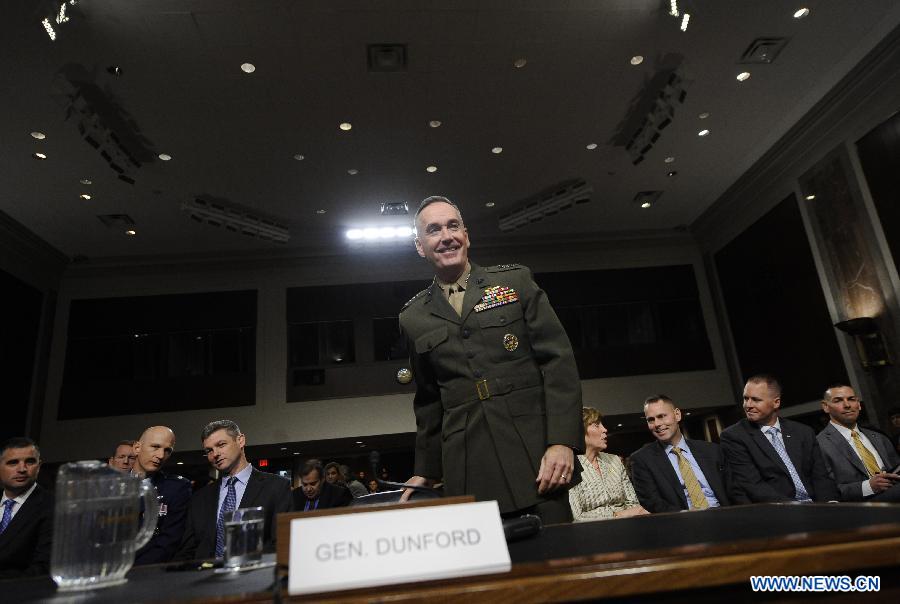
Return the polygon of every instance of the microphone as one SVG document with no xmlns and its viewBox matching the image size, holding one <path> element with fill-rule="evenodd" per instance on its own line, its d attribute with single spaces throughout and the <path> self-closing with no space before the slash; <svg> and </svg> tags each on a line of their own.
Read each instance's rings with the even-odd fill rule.
<svg viewBox="0 0 900 604">
<path fill-rule="evenodd" d="M 379 474 L 380 458 L 380 454 L 377 450 L 372 450 L 369 455 L 369 463 L 373 478 L 380 488 L 401 489 L 410 489 L 425 494 L 430 497 L 441 498 L 442 496 L 439 492 L 431 488 L 418 485 L 411 485 L 403 483 L 382 480 Z"/>
</svg>

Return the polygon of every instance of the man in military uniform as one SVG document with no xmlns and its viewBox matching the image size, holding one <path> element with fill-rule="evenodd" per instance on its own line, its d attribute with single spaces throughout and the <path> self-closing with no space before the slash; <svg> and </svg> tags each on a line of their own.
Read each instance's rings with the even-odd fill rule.
<svg viewBox="0 0 900 604">
<path fill-rule="evenodd" d="M 136 552 L 135 565 L 169 562 L 173 558 L 181 542 L 185 528 L 186 516 L 191 494 L 191 482 L 181 476 L 166 474 L 160 470 L 174 451 L 175 439 L 174 431 L 164 426 L 155 426 L 146 429 L 138 440 L 133 443 L 135 458 L 132 473 L 148 480 L 156 487 L 159 499 L 159 516 L 154 534 L 146 545 Z"/>
<path fill-rule="evenodd" d="M 469 237 L 458 208 L 445 197 L 429 197 L 422 202 L 415 216 L 417 253 L 433 265 L 435 277 L 431 286 L 414 297 L 400 312 L 400 329 L 408 340 L 412 369 L 417 386 L 414 407 L 417 424 L 415 474 L 408 483 L 422 486 L 443 477 L 446 495 L 473 494 L 478 500 L 496 500 L 504 516 L 529 512 L 539 514 L 547 525 L 572 519 L 565 490 L 581 477 L 574 464 L 573 450 L 583 449 L 581 386 L 570 342 L 544 292 L 533 282 L 530 269 L 516 264 L 482 268 L 468 261 Z"/>
</svg>

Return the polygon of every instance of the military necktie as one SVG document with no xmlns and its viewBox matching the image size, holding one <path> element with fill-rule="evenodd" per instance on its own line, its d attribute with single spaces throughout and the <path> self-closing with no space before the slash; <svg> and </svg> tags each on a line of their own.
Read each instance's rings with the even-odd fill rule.
<svg viewBox="0 0 900 604">
<path fill-rule="evenodd" d="M 791 460 L 779 435 L 780 429 L 773 426 L 768 429 L 769 439 L 775 450 L 784 463 L 795 486 L 795 495 L 794 499 L 798 501 L 809 500 L 811 499 L 803 484 L 795 467 Z"/>
<path fill-rule="evenodd" d="M 455 287 L 452 286 L 448 288 L 448 300 L 451 305 L 459 316 L 461 317 L 463 301 L 465 293 L 465 289 L 457 284 Z"/>
<path fill-rule="evenodd" d="M 676 454 L 678 461 L 678 466 L 693 509 L 707 509 L 709 505 L 698 479 L 688 461 L 684 456 L 681 448 L 676 446 L 671 450 Z"/>
<path fill-rule="evenodd" d="M 236 505 L 236 492 L 234 484 L 237 478 L 233 476 L 228 479 L 226 496 L 222 504 L 219 514 L 217 523 L 216 544 L 216 558 L 224 557 L 225 542 L 224 521 L 225 513 L 234 510 Z"/>
<path fill-rule="evenodd" d="M 14 504 L 15 506 L 16 501 L 12 499 L 9 499 L 4 502 L 4 509 L 2 517 L 0 520 L 0 533 L 4 532 L 7 527 L 11 521 L 12 517 L 12 511 Z"/>
<path fill-rule="evenodd" d="M 860 457 L 863 462 L 870 477 L 878 474 L 881 470 L 873 454 L 865 446 L 861 440 L 857 430 L 851 430 L 851 434 L 855 448 Z"/>
</svg>

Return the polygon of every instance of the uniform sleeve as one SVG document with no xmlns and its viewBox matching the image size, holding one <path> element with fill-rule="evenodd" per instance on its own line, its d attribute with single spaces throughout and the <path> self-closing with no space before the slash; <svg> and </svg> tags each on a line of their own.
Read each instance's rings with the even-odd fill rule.
<svg viewBox="0 0 900 604">
<path fill-rule="evenodd" d="M 404 328 L 404 318 L 401 314 L 400 323 L 401 332 L 406 339 L 410 355 L 410 364 L 416 384 L 416 392 L 413 404 L 416 423 L 415 460 L 414 474 L 432 479 L 440 479 L 442 475 L 442 438 L 441 433 L 443 414 L 439 388 L 430 366 L 419 355 L 416 350 L 415 342 Z"/>
<path fill-rule="evenodd" d="M 547 445 L 561 444 L 582 452 L 584 444 L 581 415 L 582 403 L 581 384 L 571 344 L 567 335 L 544 291 L 540 289 L 534 281 L 530 270 L 526 269 L 526 280 L 520 300 L 524 304 L 523 312 L 535 360 L 542 372 L 545 396 L 547 427 Z"/>
</svg>

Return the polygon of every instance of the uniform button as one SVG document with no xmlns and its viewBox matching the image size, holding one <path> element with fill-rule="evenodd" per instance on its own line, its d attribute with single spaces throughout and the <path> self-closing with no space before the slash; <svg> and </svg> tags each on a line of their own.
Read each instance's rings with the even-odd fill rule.
<svg viewBox="0 0 900 604">
<path fill-rule="evenodd" d="M 470 330 L 468 328 L 464 328 L 462 332 L 462 337 L 465 338 L 469 338 L 470 334 Z"/>
<path fill-rule="evenodd" d="M 480 370 L 475 370 L 473 373 L 474 377 L 479 378 L 479 380 L 482 376 L 482 372 L 478 371 Z"/>
<path fill-rule="evenodd" d="M 467 354 L 467 358 L 469 358 L 470 359 L 475 357 L 475 352 L 471 351 L 468 351 Z"/>
<path fill-rule="evenodd" d="M 500 317 L 499 322 L 501 325 L 506 323 L 506 318 L 504 317 Z"/>
</svg>

